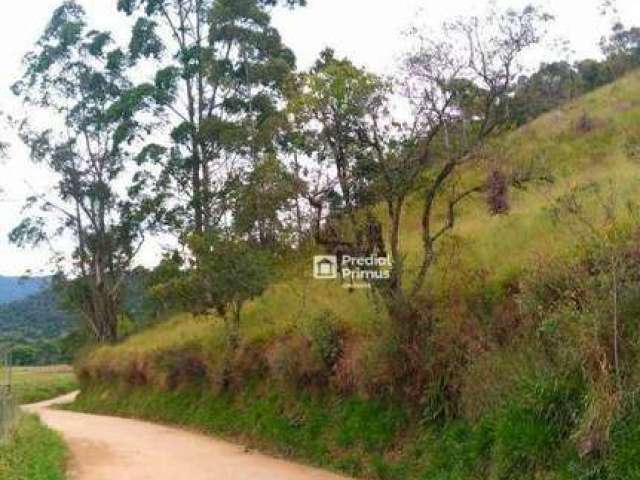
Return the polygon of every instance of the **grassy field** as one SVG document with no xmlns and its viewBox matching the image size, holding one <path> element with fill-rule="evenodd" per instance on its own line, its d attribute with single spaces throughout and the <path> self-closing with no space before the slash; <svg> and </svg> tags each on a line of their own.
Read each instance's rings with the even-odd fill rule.
<svg viewBox="0 0 640 480">
<path fill-rule="evenodd" d="M 15 367 L 12 372 L 13 384 L 14 393 L 19 404 L 28 404 L 50 399 L 77 389 L 78 385 L 73 370 L 70 366 L 51 366 L 47 367 Z"/>
<path fill-rule="evenodd" d="M 0 479 L 5 480 L 65 480 L 64 466 L 67 452 L 64 442 L 58 435 L 41 424 L 37 417 L 28 415 L 23 415 L 20 420 L 15 433 L 11 440 L 5 445 L 0 445 Z"/>
</svg>

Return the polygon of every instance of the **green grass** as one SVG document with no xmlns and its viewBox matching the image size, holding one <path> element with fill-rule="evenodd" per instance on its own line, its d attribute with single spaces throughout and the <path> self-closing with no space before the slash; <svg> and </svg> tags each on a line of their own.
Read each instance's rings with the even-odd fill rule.
<svg viewBox="0 0 640 480">
<path fill-rule="evenodd" d="M 33 403 L 54 398 L 63 394 L 76 390 L 78 386 L 75 375 L 71 367 L 67 366 L 53 366 L 51 367 L 15 367 L 12 371 L 13 389 L 16 399 L 19 404 L 26 404 Z"/>
<path fill-rule="evenodd" d="M 67 452 L 64 443 L 58 435 L 41 424 L 36 416 L 22 416 L 12 439 L 5 445 L 0 445 L 0 479 L 5 480 L 65 480 L 64 466 Z"/>
</svg>

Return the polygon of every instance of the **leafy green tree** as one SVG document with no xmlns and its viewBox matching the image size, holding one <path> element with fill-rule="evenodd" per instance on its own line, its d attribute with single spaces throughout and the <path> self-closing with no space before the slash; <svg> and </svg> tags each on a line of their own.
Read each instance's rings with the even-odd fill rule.
<svg viewBox="0 0 640 480">
<path fill-rule="evenodd" d="M 225 187 L 230 174 L 236 175 L 243 159 L 254 159 L 262 152 L 272 149 L 272 139 L 277 129 L 280 92 L 295 63 L 294 54 L 283 45 L 278 31 L 272 26 L 268 8 L 278 4 L 278 0 L 118 0 L 118 10 L 136 18 L 129 50 L 132 59 L 151 58 L 156 71 L 154 84 L 137 86 L 134 90 L 148 92 L 154 103 L 168 113 L 166 126 L 171 128 L 171 148 L 149 144 L 145 160 L 162 163 L 163 174 L 159 183 L 163 191 L 172 193 L 176 197 L 170 221 L 180 229 L 187 228 L 196 233 L 203 234 L 219 225 L 226 216 Z M 300 0 L 289 0 L 282 3 L 292 6 L 305 3 Z"/>
<path fill-rule="evenodd" d="M 22 344 L 13 348 L 11 352 L 12 359 L 15 365 L 21 366 L 34 365 L 36 364 L 38 353 L 34 347 L 32 346 Z"/>
<path fill-rule="evenodd" d="M 601 41 L 601 48 L 607 59 L 607 63 L 612 72 L 615 77 L 619 77 L 630 70 L 640 65 L 640 27 L 627 28 L 621 23 L 616 23 L 613 28 L 611 35 Z"/>
<path fill-rule="evenodd" d="M 585 91 L 590 91 L 609 83 L 615 79 L 612 72 L 608 67 L 606 62 L 596 61 L 598 60 L 587 59 L 577 63 L 576 67 Z"/>
<path fill-rule="evenodd" d="M 193 237 L 191 243 L 191 249 L 200 260 L 201 264 L 198 269 L 192 272 L 194 284 L 207 291 L 202 292 L 202 298 L 209 298 L 212 306 L 228 320 L 233 341 L 238 338 L 242 308 L 246 302 L 261 295 L 267 287 L 272 277 L 269 255 L 256 249 L 246 242 L 215 238 L 205 239 L 198 237 Z"/>
<path fill-rule="evenodd" d="M 151 294 L 167 308 L 184 308 L 195 314 L 204 314 L 214 310 L 226 321 L 232 343 L 238 342 L 242 309 L 245 303 L 262 294 L 273 278 L 272 260 L 270 254 L 246 241 L 234 239 L 230 236 L 211 235 L 207 236 L 193 235 L 188 240 L 189 249 L 194 256 L 185 258 L 176 252 L 167 255 L 155 271 Z M 194 268 L 194 263 L 199 264 Z"/>
<path fill-rule="evenodd" d="M 290 108 L 296 119 L 305 129 L 304 136 L 307 148 L 321 165 L 329 162 L 335 173 L 339 183 L 341 198 L 341 208 L 346 214 L 353 216 L 356 210 L 370 202 L 366 195 L 367 171 L 363 167 L 371 153 L 371 146 L 362 140 L 369 126 L 366 120 L 369 112 L 383 102 L 388 89 L 386 85 L 376 76 L 356 67 L 349 59 L 337 59 L 331 49 L 322 52 L 320 58 L 309 72 L 301 75 Z"/>
<path fill-rule="evenodd" d="M 253 245 L 263 248 L 273 248 L 293 244 L 291 218 L 286 216 L 292 211 L 297 192 L 296 183 L 294 176 L 277 157 L 272 155 L 264 158 L 255 165 L 253 169 L 238 177 L 231 182 L 232 198 L 233 228 L 236 234 L 242 238 L 247 238 Z"/>
<path fill-rule="evenodd" d="M 73 1 L 67 1 L 54 11 L 52 18 L 34 51 L 25 57 L 25 74 L 14 86 L 14 91 L 30 107 L 50 115 L 49 127 L 30 124 L 27 117 L 20 125 L 20 136 L 30 149 L 32 160 L 47 167 L 56 181 L 56 187 L 50 192 L 35 195 L 28 200 L 27 209 L 33 213 L 11 232 L 10 239 L 20 246 L 41 244 L 61 235 L 75 239 L 75 247 L 71 257 L 73 269 L 67 276 L 60 276 L 67 289 L 68 296 L 100 342 L 114 341 L 118 338 L 117 321 L 123 294 L 123 283 L 143 242 L 145 232 L 153 226 L 159 206 L 158 198 L 146 195 L 144 176 L 128 177 L 134 165 L 135 150 L 143 123 L 136 118 L 137 104 L 130 96 L 125 104 L 121 97 L 132 87 L 126 76 L 128 62 L 125 54 L 114 43 L 109 33 L 88 29 L 83 9 Z"/>
</svg>

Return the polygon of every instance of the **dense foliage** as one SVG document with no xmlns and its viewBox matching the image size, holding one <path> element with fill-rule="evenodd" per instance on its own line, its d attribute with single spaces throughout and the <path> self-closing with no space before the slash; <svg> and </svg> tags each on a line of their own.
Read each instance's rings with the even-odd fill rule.
<svg viewBox="0 0 640 480">
<path fill-rule="evenodd" d="M 18 365 L 49 364 L 63 363 L 72 360 L 73 353 L 65 347 L 65 337 L 78 328 L 79 321 L 74 315 L 61 309 L 58 296 L 49 288 L 27 298 L 0 306 L 0 343 L 11 345 L 13 349 L 12 354 L 13 362 Z"/>
</svg>

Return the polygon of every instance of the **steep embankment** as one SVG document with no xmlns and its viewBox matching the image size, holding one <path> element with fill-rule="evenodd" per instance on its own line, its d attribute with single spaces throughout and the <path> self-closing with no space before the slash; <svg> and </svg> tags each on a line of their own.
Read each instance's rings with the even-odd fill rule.
<svg viewBox="0 0 640 480">
<path fill-rule="evenodd" d="M 499 139 L 481 155 L 482 168 L 464 173 L 461 182 L 468 182 L 497 168 L 529 178 L 523 189 L 511 191 L 509 216 L 491 216 L 482 197 L 468 203 L 429 283 L 429 332 L 412 346 L 420 356 L 422 368 L 400 372 L 412 379 L 401 392 L 396 389 L 399 345 L 380 306 L 367 291 L 348 291 L 333 283 L 313 280 L 310 255 L 291 259 L 282 281 L 246 308 L 239 350 L 228 350 L 220 320 L 181 315 L 112 347 L 97 348 L 77 365 L 86 389 L 78 405 L 89 410 L 115 412 L 203 427 L 208 431 L 242 438 L 263 447 L 370 478 L 516 478 L 631 478 L 640 471 L 636 446 L 640 424 L 627 406 L 626 392 L 636 389 L 638 348 L 634 319 L 640 305 L 633 281 L 638 260 L 634 239 L 638 219 L 635 203 L 640 187 L 640 73 L 635 73 Z M 607 263 L 614 253 L 629 269 L 615 275 L 622 279 L 619 311 L 623 328 L 622 365 L 615 368 L 619 386 L 612 386 L 611 333 L 607 303 L 610 277 Z M 402 228 L 408 266 L 416 265 L 420 246 L 418 197 L 408 205 Z"/>
</svg>

